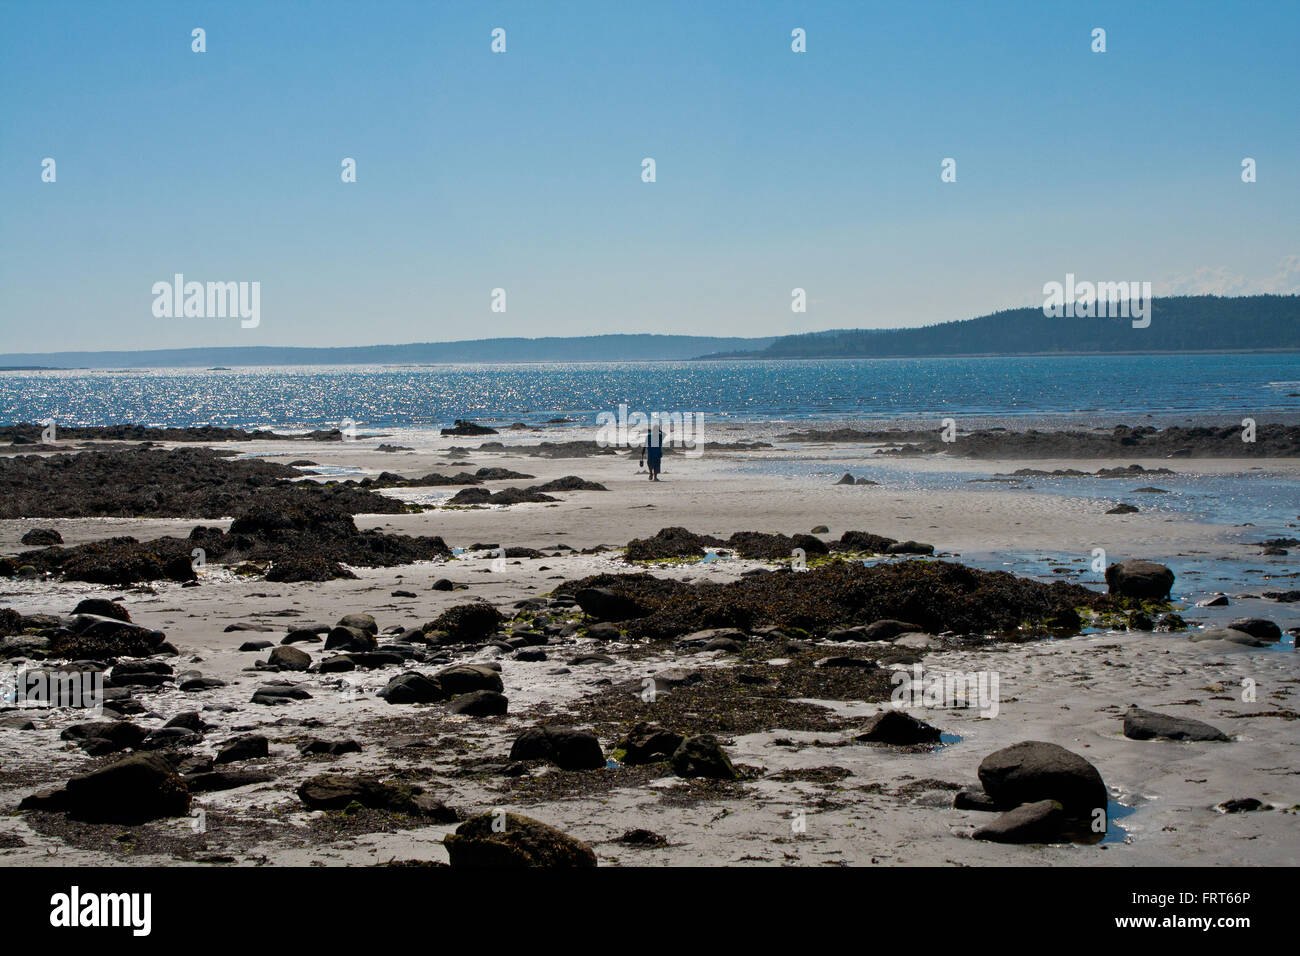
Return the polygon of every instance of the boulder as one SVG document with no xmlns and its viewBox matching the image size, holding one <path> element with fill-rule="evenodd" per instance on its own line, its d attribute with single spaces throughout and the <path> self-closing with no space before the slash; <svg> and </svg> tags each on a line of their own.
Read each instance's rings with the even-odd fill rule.
<svg viewBox="0 0 1300 956">
<path fill-rule="evenodd" d="M 335 649 L 349 651 L 367 651 L 376 649 L 378 645 L 374 635 L 360 629 L 346 626 L 336 626 L 328 632 L 323 649 L 328 650 Z"/>
<path fill-rule="evenodd" d="M 869 718 L 863 726 L 863 730 L 854 739 L 858 741 L 883 743 L 899 745 L 931 744 L 940 742 L 941 734 L 938 729 L 900 710 L 889 709 L 876 714 Z"/>
<path fill-rule="evenodd" d="M 471 868 L 507 868 L 528 867 L 567 868 L 596 866 L 596 856 L 587 844 L 535 819 L 517 814 L 484 813 L 466 821 L 443 839 L 452 867 Z"/>
<path fill-rule="evenodd" d="M 1126 737 L 1137 740 L 1161 739 L 1191 741 L 1227 741 L 1231 739 L 1212 725 L 1194 719 L 1182 718 L 1145 710 L 1133 705 L 1125 715 L 1123 721 L 1123 732 Z"/>
<path fill-rule="evenodd" d="M 606 760 L 597 737 L 593 732 L 564 727 L 544 726 L 525 730 L 513 743 L 509 760 L 544 759 L 566 770 L 596 769 L 605 767 Z"/>
<path fill-rule="evenodd" d="M 992 821 L 974 832 L 973 839 L 984 841 L 1021 844 L 1061 842 L 1069 820 L 1061 803 L 1054 800 L 1043 800 L 1024 804 L 1015 809 L 1001 814 Z"/>
<path fill-rule="evenodd" d="M 1072 816 L 1088 817 L 1098 808 L 1105 810 L 1108 805 L 1108 793 L 1102 777 L 1093 765 L 1083 758 L 1055 744 L 1041 741 L 1024 741 L 992 753 L 983 760 L 978 769 L 979 778 L 989 796 L 1000 806 L 1009 807 L 1046 800 L 1055 800 L 1061 803 L 1065 811 Z"/>
<path fill-rule="evenodd" d="M 213 760 L 213 764 L 221 764 L 269 756 L 268 740 L 265 736 L 257 735 L 244 735 L 230 740 L 222 744 Z"/>
<path fill-rule="evenodd" d="M 187 815 L 190 807 L 190 794 L 187 786 L 162 758 L 154 755 L 131 755 L 107 766 L 69 780 L 66 787 L 66 806 L 69 817 L 90 822 L 136 825 L 160 818 Z"/>
<path fill-rule="evenodd" d="M 40 528 L 32 528 L 21 537 L 20 542 L 25 545 L 43 547 L 62 544 L 64 539 L 56 529 Z"/>
<path fill-rule="evenodd" d="M 506 715 L 508 708 L 508 699 L 500 693 L 489 690 L 479 690 L 455 697 L 449 704 L 449 710 L 454 713 L 470 716 L 497 716 Z"/>
<path fill-rule="evenodd" d="M 338 621 L 336 626 L 356 629 L 373 636 L 378 634 L 378 626 L 373 616 L 368 614 L 347 614 Z"/>
<path fill-rule="evenodd" d="M 463 664 L 444 669 L 435 676 L 447 696 L 455 696 L 482 690 L 502 692 L 504 688 L 500 673 L 489 666 L 474 664 Z"/>
<path fill-rule="evenodd" d="M 1271 643 L 1275 643 L 1281 640 L 1282 632 L 1277 624 L 1267 619 L 1259 618 L 1242 618 L 1231 621 L 1227 626 L 1232 629 L 1246 633 L 1259 640 Z"/>
<path fill-rule="evenodd" d="M 636 724 L 632 729 L 618 744 L 618 748 L 626 753 L 622 762 L 628 765 L 638 765 L 667 760 L 674 754 L 683 741 L 683 736 L 656 725 L 644 721 Z"/>
<path fill-rule="evenodd" d="M 274 647 L 269 656 L 268 663 L 283 670 L 298 671 L 305 671 L 310 665 L 312 660 L 309 654 L 295 647 L 282 644 Z"/>
<path fill-rule="evenodd" d="M 1142 600 L 1164 600 L 1168 598 L 1175 579 L 1173 571 L 1164 565 L 1144 560 L 1128 560 L 1110 565 L 1105 571 L 1109 594 Z"/>
<path fill-rule="evenodd" d="M 121 603 L 102 598 L 87 598 L 80 601 L 72 612 L 74 616 L 84 614 L 115 619 L 124 622 L 130 623 L 131 619 L 127 610 Z"/>
<path fill-rule="evenodd" d="M 432 678 L 414 671 L 396 675 L 377 695 L 392 704 L 405 704 L 430 703 L 445 700 L 449 695 L 437 678 Z"/>
<path fill-rule="evenodd" d="M 613 622 L 627 620 L 644 616 L 646 612 L 635 599 L 606 588 L 582 588 L 574 595 L 582 610 L 591 617 L 599 621 L 608 621 Z"/>
<path fill-rule="evenodd" d="M 674 770 L 680 777 L 701 777 L 724 780 L 734 780 L 739 776 L 714 735 L 704 734 L 685 738 L 669 760 Z"/>
</svg>

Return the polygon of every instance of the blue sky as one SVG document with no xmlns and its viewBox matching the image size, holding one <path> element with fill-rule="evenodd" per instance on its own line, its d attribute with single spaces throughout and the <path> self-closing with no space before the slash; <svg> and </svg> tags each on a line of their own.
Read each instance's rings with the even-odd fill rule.
<svg viewBox="0 0 1300 956">
<path fill-rule="evenodd" d="M 354 3 L 2 2 L 0 17 L 0 352 L 242 345 L 349 345 L 470 338 L 639 332 L 763 335 L 824 328 L 915 326 L 1038 302 L 1051 279 L 1152 280 L 1158 293 L 1300 291 L 1300 3 L 863 3 L 698 2 Z M 261 324 L 253 330 L 224 318 L 155 318 L 151 285 L 180 272 L 189 280 L 261 282 Z M 808 313 L 791 313 L 792 288 L 807 289 Z M 356 158 L 357 183 L 340 182 L 342 158 Z M 957 183 L 939 181 L 944 157 L 957 159 Z M 1258 182 L 1241 182 L 1242 157 L 1257 160 Z M 807 53 L 790 51 L 792 28 L 807 30 Z M 1090 51 L 1093 27 L 1106 29 L 1107 53 Z M 506 29 L 507 53 L 490 52 L 494 27 Z M 207 52 L 191 52 L 192 28 L 206 29 Z M 657 182 L 641 182 L 642 158 L 656 159 Z M 506 289 L 507 312 L 490 312 L 491 291 Z M 57 182 L 41 182 L 43 158 L 56 159 Z"/>
</svg>

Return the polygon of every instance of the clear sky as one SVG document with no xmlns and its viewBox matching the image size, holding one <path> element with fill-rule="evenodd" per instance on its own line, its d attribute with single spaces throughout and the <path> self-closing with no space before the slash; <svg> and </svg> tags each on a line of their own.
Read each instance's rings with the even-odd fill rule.
<svg viewBox="0 0 1300 956">
<path fill-rule="evenodd" d="M 225 345 L 352 345 L 490 337 L 645 332 L 763 335 L 827 328 L 920 325 L 1042 302 L 1042 283 L 1055 279 L 1152 280 L 1158 293 L 1300 291 L 1300 1 L 1280 2 L 707 2 L 212 2 L 0 2 L 0 352 Z M 253 330 L 221 318 L 155 318 L 151 286 L 180 272 L 189 280 L 261 282 L 261 324 Z M 807 289 L 808 312 L 791 312 L 792 288 Z M 940 182 L 941 160 L 956 159 L 957 182 Z M 1241 182 L 1242 158 L 1257 160 L 1257 182 Z M 507 312 L 490 311 L 492 289 L 506 289 Z M 356 159 L 357 182 L 340 181 L 343 158 Z M 792 29 L 806 30 L 807 53 L 792 53 Z M 193 28 L 206 30 L 206 53 L 191 52 Z M 492 53 L 492 29 L 506 30 L 506 53 Z M 642 158 L 655 159 L 657 182 L 642 182 Z M 1106 53 L 1091 52 L 1095 27 L 1106 29 Z M 44 158 L 56 160 L 56 182 L 41 181 Z"/>
</svg>

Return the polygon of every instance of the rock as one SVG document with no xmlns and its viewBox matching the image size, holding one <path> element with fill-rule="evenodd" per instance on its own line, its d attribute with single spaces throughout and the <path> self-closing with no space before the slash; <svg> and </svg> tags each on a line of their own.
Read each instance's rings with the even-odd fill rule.
<svg viewBox="0 0 1300 956">
<path fill-rule="evenodd" d="M 617 625 L 609 622 L 593 623 L 587 628 L 586 635 L 593 639 L 605 641 L 619 641 L 623 636 Z"/>
<path fill-rule="evenodd" d="M 596 769 L 605 767 L 606 761 L 598 739 L 591 731 L 552 726 L 533 727 L 520 734 L 513 743 L 509 760 L 544 759 L 566 770 Z"/>
<path fill-rule="evenodd" d="M 1211 725 L 1197 720 L 1177 717 L 1144 710 L 1133 705 L 1125 715 L 1123 721 L 1123 732 L 1126 737 L 1136 740 L 1160 739 L 1194 741 L 1227 741 L 1231 739 Z"/>
<path fill-rule="evenodd" d="M 184 692 L 198 692 L 227 686 L 226 682 L 217 678 L 199 676 L 190 678 L 184 679 L 178 685 L 180 690 Z"/>
<path fill-rule="evenodd" d="M 269 656 L 268 663 L 284 670 L 295 671 L 306 671 L 312 661 L 310 655 L 300 649 L 282 644 L 274 648 Z"/>
<path fill-rule="evenodd" d="M 934 547 L 932 545 L 909 540 L 894 543 L 888 546 L 885 553 L 892 554 L 904 554 L 929 555 L 934 553 Z"/>
<path fill-rule="evenodd" d="M 586 653 L 577 655 L 568 662 L 570 666 L 578 666 L 598 664 L 599 665 L 609 665 L 615 663 L 614 659 L 608 655 L 596 653 Z"/>
<path fill-rule="evenodd" d="M 636 600 L 606 588 L 581 588 L 574 596 L 584 612 L 596 620 L 614 622 L 632 619 L 644 616 L 645 611 Z"/>
<path fill-rule="evenodd" d="M 1002 807 L 1012 807 L 1044 800 L 1057 800 L 1070 816 L 1089 817 L 1098 808 L 1105 810 L 1108 805 L 1108 792 L 1099 772 L 1087 760 L 1053 743 L 1037 741 L 1025 741 L 997 751 L 983 759 L 978 769 L 979 778 L 989 796 Z"/>
<path fill-rule="evenodd" d="M 675 772 L 681 777 L 704 777 L 712 779 L 733 780 L 739 778 L 737 773 L 714 735 L 704 734 L 685 738 L 669 760 Z"/>
<path fill-rule="evenodd" d="M 80 601 L 72 612 L 74 616 L 85 614 L 114 619 L 120 621 L 130 623 L 131 619 L 126 608 L 120 603 L 101 598 L 87 598 Z"/>
<path fill-rule="evenodd" d="M 628 829 L 619 837 L 618 842 L 628 846 L 645 847 L 655 847 L 667 845 L 668 841 L 664 836 L 643 828 Z"/>
<path fill-rule="evenodd" d="M 1164 600 L 1168 598 L 1175 579 L 1173 571 L 1166 566 L 1145 560 L 1129 560 L 1109 565 L 1105 573 L 1109 594 L 1137 599 Z"/>
<path fill-rule="evenodd" d="M 389 682 L 377 695 L 392 704 L 432 703 L 446 699 L 449 695 L 437 679 L 412 671 L 395 676 Z"/>
<path fill-rule="evenodd" d="M 404 796 L 393 786 L 374 780 L 334 774 L 322 774 L 310 778 L 298 787 L 296 793 L 307 807 L 314 810 L 341 810 L 354 803 L 372 809 L 394 809 L 411 805 L 409 796 Z"/>
<path fill-rule="evenodd" d="M 618 749 L 625 751 L 623 763 L 630 765 L 638 765 L 667 760 L 671 757 L 682 743 L 684 739 L 681 735 L 644 721 L 636 724 L 628 734 L 618 744 Z"/>
<path fill-rule="evenodd" d="M 1280 627 L 1275 623 L 1269 620 L 1260 618 L 1241 618 L 1228 623 L 1229 628 L 1246 633 L 1259 640 L 1271 643 L 1275 643 L 1281 640 L 1282 634 Z"/>
<path fill-rule="evenodd" d="M 507 714 L 508 702 L 506 697 L 500 693 L 489 690 L 479 690 L 455 697 L 449 704 L 449 710 L 454 713 L 470 716 L 500 716 Z"/>
<path fill-rule="evenodd" d="M 454 833 L 446 836 L 444 842 L 452 868 L 509 868 L 528 867 L 567 868 L 596 866 L 596 856 L 589 846 L 555 828 L 528 817 L 511 813 L 501 816 L 495 813 L 485 813 L 463 822 Z"/>
<path fill-rule="evenodd" d="M 548 656 L 545 651 L 538 648 L 530 647 L 518 649 L 514 656 L 515 660 L 523 662 L 540 662 L 548 660 Z"/>
<path fill-rule="evenodd" d="M 424 626 L 424 632 L 443 631 L 447 634 L 446 643 L 472 643 L 486 639 L 496 632 L 503 619 L 500 613 L 492 605 L 482 601 L 478 601 L 455 606 L 446 610 L 433 621 Z"/>
<path fill-rule="evenodd" d="M 829 533 L 829 528 L 825 525 L 817 525 L 811 529 L 810 534 L 824 534 Z"/>
<path fill-rule="evenodd" d="M 1225 641 L 1250 647 L 1266 647 L 1272 642 L 1257 638 L 1250 634 L 1231 628 L 1211 628 L 1200 631 L 1193 631 L 1188 634 L 1188 639 L 1193 642 Z"/>
<path fill-rule="evenodd" d="M 442 591 L 451 591 L 455 589 L 455 584 L 450 579 L 440 578 L 435 580 L 431 586 L 431 590 Z"/>
<path fill-rule="evenodd" d="M 24 534 L 19 542 L 25 545 L 42 547 L 63 544 L 63 538 L 56 529 L 40 528 L 33 528 Z"/>
<path fill-rule="evenodd" d="M 185 727 L 176 726 L 174 727 L 161 727 L 150 731 L 147 735 L 137 746 L 137 750 L 159 750 L 190 746 L 201 742 L 201 735 Z"/>
<path fill-rule="evenodd" d="M 504 689 L 500 673 L 487 665 L 463 664 L 444 669 L 436 675 L 437 679 L 447 696 L 455 696 L 481 690 L 494 691 L 500 694 Z"/>
<path fill-rule="evenodd" d="M 60 734 L 61 739 L 75 742 L 91 756 L 99 756 L 137 747 L 148 734 L 147 730 L 129 722 L 123 721 L 99 721 L 72 725 L 64 729 Z"/>
<path fill-rule="evenodd" d="M 190 793 L 185 783 L 160 757 L 153 755 L 132 755 L 100 769 L 69 779 L 66 788 L 66 806 L 69 817 L 90 822 L 136 825 L 160 818 L 186 815 L 190 807 Z"/>
<path fill-rule="evenodd" d="M 1228 606 L 1230 602 L 1226 595 L 1219 594 L 1207 599 L 1197 602 L 1196 607 L 1211 607 Z"/>
<path fill-rule="evenodd" d="M 376 649 L 378 645 L 374 635 L 360 629 L 346 626 L 335 626 L 327 635 L 323 649 L 328 650 L 336 649 L 348 651 L 367 651 Z"/>
<path fill-rule="evenodd" d="M 221 764 L 270 756 L 267 737 L 259 735 L 244 735 L 225 742 L 219 749 L 213 760 L 214 764 Z"/>
<path fill-rule="evenodd" d="M 1006 843 L 1047 843 L 1060 841 L 1067 822 L 1067 818 L 1062 804 L 1054 800 L 1043 800 L 1024 804 L 1015 809 L 1001 814 L 990 823 L 976 830 L 972 836 L 976 840 Z"/>
<path fill-rule="evenodd" d="M 319 643 L 323 640 L 313 629 L 295 629 L 289 632 L 281 641 L 281 645 L 291 645 L 295 643 Z"/>
<path fill-rule="evenodd" d="M 855 477 L 850 473 L 846 472 L 839 480 L 834 483 L 837 485 L 855 485 Z"/>
<path fill-rule="evenodd" d="M 1120 503 L 1105 512 L 1107 514 L 1116 515 L 1114 514 L 1122 515 L 1136 513 L 1140 512 L 1138 508 L 1132 505 L 1125 503 Z M 1033 841 L 1020 841 L 1023 842 L 1035 842 Z"/>
<path fill-rule="evenodd" d="M 814 662 L 814 667 L 821 668 L 857 668 L 867 670 L 879 670 L 879 664 L 874 660 L 841 655 L 822 658 Z"/>
<path fill-rule="evenodd" d="M 329 741 L 314 737 L 299 743 L 298 748 L 300 753 L 304 755 L 315 755 L 338 756 L 360 752 L 362 748 L 355 740 L 350 739 L 335 741 Z"/>
<path fill-rule="evenodd" d="M 984 812 L 1000 812 L 999 806 L 986 794 L 968 790 L 961 790 L 954 796 L 953 809 Z"/>
<path fill-rule="evenodd" d="M 273 774 L 261 771 L 214 770 L 186 774 L 183 779 L 191 793 L 197 793 L 221 791 L 262 783 L 272 782 L 275 778 Z"/>
<path fill-rule="evenodd" d="M 902 711 L 890 709 L 876 714 L 869 718 L 863 726 L 863 731 L 854 738 L 858 741 L 875 742 L 899 745 L 932 744 L 940 742 L 941 734 L 938 729 Z"/>
<path fill-rule="evenodd" d="M 856 639 L 864 641 L 891 641 L 904 634 L 911 633 L 922 633 L 923 629 L 911 623 L 892 619 L 882 619 L 866 626 L 860 630 L 860 636 Z"/>
<path fill-rule="evenodd" d="M 1270 806 L 1255 798 L 1237 798 L 1222 802 L 1217 808 L 1224 813 L 1232 813 L 1251 812 L 1263 809 L 1271 809 Z"/>
<path fill-rule="evenodd" d="M 344 616 L 337 622 L 336 626 L 356 629 L 373 636 L 378 634 L 378 626 L 373 616 L 368 614 L 349 614 Z"/>
<path fill-rule="evenodd" d="M 198 711 L 187 711 L 175 715 L 163 724 L 163 729 L 180 728 L 196 733 L 200 733 L 209 728 Z"/>
<path fill-rule="evenodd" d="M 896 638 L 893 643 L 895 647 L 916 650 L 927 650 L 941 646 L 940 642 L 932 635 L 917 632 L 905 634 Z"/>
<path fill-rule="evenodd" d="M 245 642 L 237 649 L 241 652 L 257 652 L 275 646 L 271 641 L 262 640 L 258 641 L 251 641 Z"/>
<path fill-rule="evenodd" d="M 455 420 L 453 427 L 441 429 L 441 435 L 446 436 L 481 436 L 498 434 L 497 430 L 490 427 L 480 425 L 474 422 L 466 420 Z"/>
<path fill-rule="evenodd" d="M 290 684 L 270 683 L 258 687 L 253 694 L 252 702 L 265 705 L 273 705 L 280 704 L 295 700 L 311 699 L 311 694 L 304 689 Z"/>
</svg>

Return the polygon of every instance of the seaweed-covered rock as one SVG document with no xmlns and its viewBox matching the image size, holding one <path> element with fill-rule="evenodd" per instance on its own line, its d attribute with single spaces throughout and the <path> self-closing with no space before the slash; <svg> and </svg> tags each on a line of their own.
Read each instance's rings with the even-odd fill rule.
<svg viewBox="0 0 1300 956">
<path fill-rule="evenodd" d="M 447 643 L 472 643 L 483 640 L 495 633 L 503 620 L 499 611 L 488 602 L 476 601 L 449 608 L 432 621 L 424 625 L 423 630 L 427 633 L 434 631 L 441 631 L 447 634 Z"/>
<path fill-rule="evenodd" d="M 44 546 L 59 545 L 63 543 L 62 535 L 56 529 L 48 528 L 32 528 L 21 537 L 20 543 L 31 546 Z"/>
<path fill-rule="evenodd" d="M 669 760 L 675 772 L 681 777 L 704 777 L 712 779 L 733 780 L 739 776 L 714 735 L 710 734 L 703 734 L 685 738 Z"/>
<path fill-rule="evenodd" d="M 598 739 L 592 731 L 557 726 L 544 726 L 527 729 L 514 740 L 510 754 L 510 760 L 543 759 L 567 770 L 597 769 L 605 766 L 606 761 Z"/>
<path fill-rule="evenodd" d="M 559 868 L 596 867 L 596 855 L 585 843 L 533 818 L 511 813 L 483 813 L 466 821 L 444 839 L 451 866 L 462 868 L 507 868 L 530 867 Z"/>
</svg>

